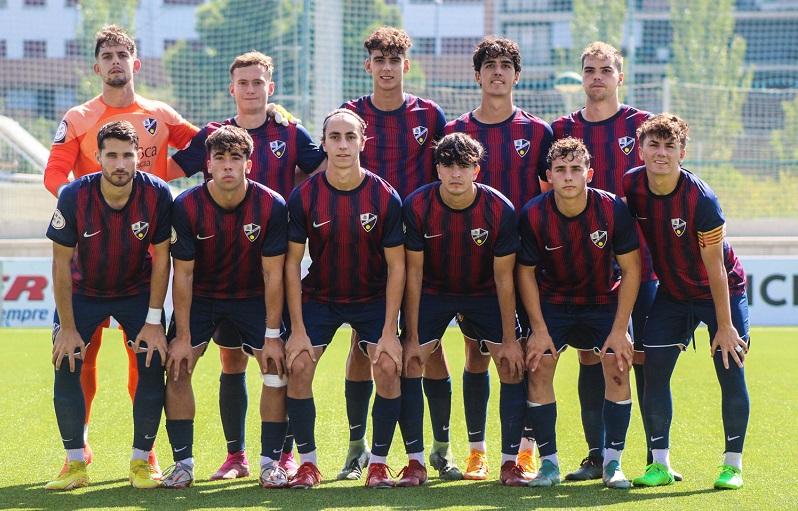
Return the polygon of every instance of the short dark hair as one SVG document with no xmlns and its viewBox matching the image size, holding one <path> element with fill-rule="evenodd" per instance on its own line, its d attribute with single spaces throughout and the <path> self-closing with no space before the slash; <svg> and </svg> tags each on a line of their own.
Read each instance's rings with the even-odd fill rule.
<svg viewBox="0 0 798 511">
<path fill-rule="evenodd" d="M 133 125 L 128 121 L 114 121 L 103 125 L 97 134 L 97 147 L 101 152 L 104 148 L 104 141 L 109 138 L 119 140 L 131 142 L 137 149 L 139 146 L 139 137 Z"/>
<path fill-rule="evenodd" d="M 248 158 L 252 155 L 254 146 L 252 138 L 246 130 L 237 126 L 227 125 L 223 125 L 211 133 L 205 141 L 206 150 L 209 156 L 215 151 L 229 152 L 240 151 L 244 153 Z"/>
<path fill-rule="evenodd" d="M 253 50 L 249 51 L 236 57 L 231 64 L 229 70 L 230 74 L 232 75 L 235 69 L 259 65 L 263 66 L 271 77 L 274 69 L 274 66 L 272 58 L 260 52 Z"/>
<path fill-rule="evenodd" d="M 349 115 L 355 118 L 360 130 L 361 136 L 365 137 L 365 132 L 367 125 L 364 119 L 355 112 L 346 108 L 339 108 L 332 111 L 324 118 L 322 128 L 322 139 L 324 139 L 328 122 L 331 118 L 337 115 Z"/>
<path fill-rule="evenodd" d="M 403 30 L 398 28 L 387 26 L 381 26 L 369 35 L 364 42 L 364 47 L 369 54 L 372 50 L 376 50 L 393 55 L 407 54 L 412 44 L 411 37 Z"/>
<path fill-rule="evenodd" d="M 448 166 L 454 165 L 467 166 L 477 165 L 481 160 L 484 154 L 484 149 L 481 143 L 464 133 L 460 132 L 456 132 L 445 136 L 436 144 L 434 152 L 434 159 L 437 164 Z"/>
<path fill-rule="evenodd" d="M 477 46 L 473 54 L 473 62 L 474 70 L 479 72 L 485 60 L 502 56 L 508 56 L 512 61 L 516 72 L 521 72 L 521 56 L 519 47 L 517 43 L 509 39 L 492 36 L 486 36 Z"/>
<path fill-rule="evenodd" d="M 643 122 L 636 132 L 641 145 L 646 137 L 655 137 L 662 140 L 666 140 L 673 138 L 678 141 L 681 147 L 685 148 L 689 140 L 689 130 L 688 123 L 674 114 L 665 112 L 655 115 Z"/>
<path fill-rule="evenodd" d="M 94 55 L 96 59 L 100 52 L 101 47 L 105 45 L 120 45 L 126 47 L 130 54 L 135 56 L 137 52 L 135 41 L 119 26 L 112 24 L 103 26 L 95 35 L 95 48 Z"/>
<path fill-rule="evenodd" d="M 573 160 L 581 160 L 585 162 L 585 165 L 589 167 L 591 158 L 589 151 L 582 140 L 574 137 L 567 137 L 555 141 L 550 148 L 547 155 L 547 165 L 548 169 L 552 169 L 552 164 L 554 160 L 569 157 Z"/>
</svg>

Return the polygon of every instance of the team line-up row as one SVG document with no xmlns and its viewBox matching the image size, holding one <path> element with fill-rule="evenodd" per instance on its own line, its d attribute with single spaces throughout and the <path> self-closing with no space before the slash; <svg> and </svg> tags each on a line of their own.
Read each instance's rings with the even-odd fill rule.
<svg viewBox="0 0 798 511">
<path fill-rule="evenodd" d="M 566 479 L 602 479 L 609 488 L 631 487 L 620 466 L 631 410 L 630 367 L 634 367 L 649 456 L 645 474 L 633 481 L 638 486 L 660 486 L 682 478 L 670 465 L 668 436 L 672 414 L 669 377 L 699 320 L 709 325 L 713 357 L 724 400 L 725 458 L 715 488 L 741 488 L 742 451 L 749 409 L 743 366 L 748 337 L 744 271 L 725 238 L 725 222 L 715 195 L 705 183 L 681 166 L 688 140 L 686 122 L 670 114 L 653 115 L 619 103 L 617 90 L 623 79 L 621 53 L 603 42 L 589 45 L 582 56 L 585 107 L 549 125 L 512 105 L 512 90 L 520 75 L 520 53 L 514 41 L 490 37 L 480 43 L 474 53 L 475 78 L 483 93 L 480 106 L 448 124 L 435 103 L 402 92 L 402 76 L 409 68 L 407 33 L 381 26 L 367 38 L 365 69 L 372 75 L 373 91 L 325 117 L 320 148 L 300 125 L 271 119 L 272 60 L 256 51 L 238 56 L 229 69 L 237 116 L 198 131 L 167 106 L 134 95 L 133 77 L 140 67 L 131 38 L 113 25 L 97 34 L 95 71 L 103 80 L 103 95 L 70 110 L 58 128 L 44 182 L 60 198 L 47 233 L 54 242 L 54 283 L 57 313 L 54 327 L 55 409 L 68 460 L 48 489 L 70 489 L 88 484 L 86 469 L 92 455 L 85 435 L 96 381 L 94 366 L 102 325 L 113 315 L 128 336 L 135 420 L 130 480 L 136 488 L 189 487 L 194 481 L 191 371 L 212 337 L 223 349 L 219 396 L 229 457 L 211 479 L 242 477 L 250 473 L 244 443 L 246 353 L 254 356 L 262 368 L 260 484 L 265 487 L 310 488 L 320 483 L 314 436 L 315 417 L 312 384 L 318 358 L 343 322 L 354 329 L 345 385 L 351 445 L 339 478 L 358 478 L 367 467 L 367 487 L 416 486 L 427 480 L 423 433 L 424 396 L 428 400 L 434 440 L 429 461 L 443 479 L 485 479 L 488 475 L 485 440 L 488 364 L 494 359 L 501 381 L 502 484 L 548 487 L 561 482 L 555 435 L 556 403 L 552 382 L 559 352 L 569 345 L 580 350 L 580 400 L 589 456 Z M 449 448 L 450 379 L 440 340 L 451 318 L 456 318 L 467 342 L 463 384 L 470 453 L 463 471 L 457 466 Z M 163 410 L 175 464 L 161 475 L 152 447 Z M 398 422 L 409 461 L 395 481 L 385 460 Z M 162 179 L 201 172 L 208 179 L 173 200 Z M 173 321 L 164 333 L 162 311 L 172 261 Z M 364 439 L 373 378 L 375 388 L 370 450 Z M 299 268 L 307 245 L 312 263 L 304 279 Z M 166 144 L 183 148 L 167 161 Z M 291 454 L 295 441 L 300 465 Z"/>
</svg>

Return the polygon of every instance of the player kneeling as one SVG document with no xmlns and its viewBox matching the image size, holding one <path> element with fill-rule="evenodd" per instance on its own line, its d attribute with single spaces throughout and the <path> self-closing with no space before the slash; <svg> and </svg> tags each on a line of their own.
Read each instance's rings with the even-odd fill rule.
<svg viewBox="0 0 798 511">
<path fill-rule="evenodd" d="M 565 349 L 572 339 L 588 340 L 586 344 L 574 345 L 579 350 L 591 351 L 601 357 L 606 385 L 603 413 L 606 426 L 603 463 L 603 481 L 608 488 L 628 488 L 632 485 L 623 474 L 620 463 L 631 412 L 631 394 L 629 376 L 633 355 L 633 346 L 627 330 L 640 283 L 639 243 L 632 217 L 623 202 L 613 194 L 587 187 L 592 175 L 589 152 L 581 140 L 566 138 L 555 142 L 549 152 L 547 178 L 554 189 L 532 200 L 524 206 L 520 218 L 521 249 L 519 259 L 518 283 L 526 310 L 530 318 L 532 333 L 528 340 L 526 361 L 529 372 L 530 418 L 535 432 L 541 459 L 541 468 L 529 486 L 552 486 L 561 482 L 556 444 L 556 405 L 553 382 L 559 352 Z"/>
<path fill-rule="evenodd" d="M 402 410 L 400 425 L 410 461 L 398 486 L 420 485 L 427 479 L 424 465 L 422 375 L 424 364 L 432 352 L 437 349 L 450 321 L 456 316 L 465 338 L 478 340 L 481 350 L 492 356 L 501 380 L 502 465 L 500 479 L 504 485 L 523 486 L 528 482 L 516 461 L 522 432 L 525 407 L 525 391 L 523 383 L 523 352 L 519 343 L 520 331 L 516 318 L 513 276 L 518 239 L 514 209 L 507 198 L 493 188 L 475 182 L 480 169 L 478 164 L 484 152 L 481 144 L 464 133 L 453 133 L 443 138 L 434 150 L 439 181 L 419 188 L 408 197 L 404 206 L 407 278 L 405 298 L 404 372 L 402 380 Z"/>
<path fill-rule="evenodd" d="M 136 170 L 138 162 L 138 136 L 132 124 L 126 121 L 105 124 L 97 134 L 98 159 L 102 171 L 75 180 L 62 190 L 47 235 L 53 242 L 53 276 L 56 311 L 53 330 L 53 362 L 55 366 L 54 403 L 60 434 L 67 453 L 67 469 L 44 487 L 49 490 L 69 490 L 87 485 L 84 428 L 86 410 L 80 381 L 83 356 L 93 332 L 111 316 L 121 324 L 129 339 L 136 339 L 128 344 L 135 354 L 139 374 L 133 405 L 133 449 L 130 466 L 130 482 L 136 488 L 153 488 L 159 485 L 158 476 L 149 464 L 148 459 L 158 428 L 163 405 L 163 361 L 166 356 L 162 311 L 169 275 L 169 219 L 172 200 L 168 186 L 159 178 Z M 68 358 L 68 367 L 64 365 L 64 358 Z"/>
<path fill-rule="evenodd" d="M 251 166 L 252 140 L 246 130 L 232 126 L 222 126 L 207 138 L 208 166 L 212 179 L 181 194 L 176 200 L 173 214 L 172 251 L 174 259 L 173 295 L 175 310 L 169 333 L 169 358 L 167 364 L 166 407 L 166 426 L 176 463 L 164 473 L 163 486 L 167 488 L 184 488 L 192 485 L 194 480 L 193 445 L 193 423 L 195 408 L 191 379 L 192 371 L 218 326 L 224 321 L 242 342 L 239 348 L 257 359 L 264 377 L 261 404 L 261 486 L 277 487 L 287 485 L 286 473 L 278 464 L 287 426 L 285 407 L 284 351 L 280 334 L 283 303 L 283 267 L 286 249 L 287 211 L 284 199 L 268 188 L 246 178 Z"/>
</svg>

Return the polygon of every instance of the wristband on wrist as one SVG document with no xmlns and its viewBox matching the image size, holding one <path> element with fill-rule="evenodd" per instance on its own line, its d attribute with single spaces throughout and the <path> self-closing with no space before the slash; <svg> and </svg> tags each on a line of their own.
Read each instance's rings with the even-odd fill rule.
<svg viewBox="0 0 798 511">
<path fill-rule="evenodd" d="M 267 338 L 280 338 L 280 329 L 278 328 L 268 328 L 268 326 L 265 330 L 265 334 L 264 337 Z"/>
<path fill-rule="evenodd" d="M 151 308 L 150 306 L 144 323 L 156 325 L 161 324 L 162 308 Z"/>
</svg>

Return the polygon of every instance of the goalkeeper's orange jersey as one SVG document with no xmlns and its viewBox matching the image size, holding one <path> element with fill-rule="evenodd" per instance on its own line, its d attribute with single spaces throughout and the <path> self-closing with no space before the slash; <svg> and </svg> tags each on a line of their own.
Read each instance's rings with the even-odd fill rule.
<svg viewBox="0 0 798 511">
<path fill-rule="evenodd" d="M 167 165 L 177 165 L 168 161 L 168 146 L 183 150 L 199 129 L 184 119 L 173 109 L 165 103 L 136 95 L 133 103 L 125 107 L 117 108 L 106 105 L 100 95 L 73 108 L 66 113 L 55 134 L 44 175 L 44 184 L 51 193 L 57 195 L 59 188 L 69 182 L 70 173 L 76 178 L 101 170 L 95 155 L 97 151 L 97 134 L 101 127 L 109 122 L 123 120 L 131 122 L 139 135 L 139 169 L 167 180 Z"/>
</svg>

